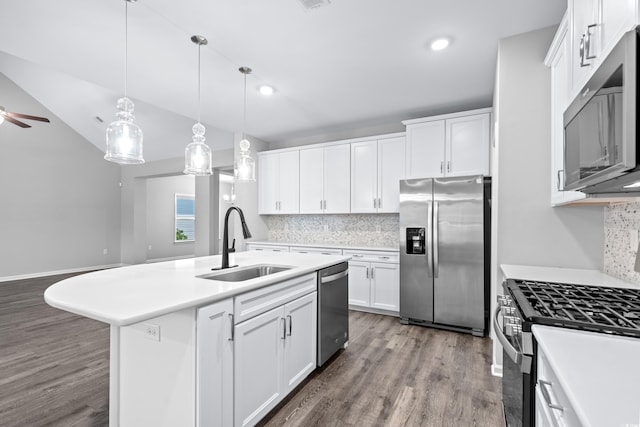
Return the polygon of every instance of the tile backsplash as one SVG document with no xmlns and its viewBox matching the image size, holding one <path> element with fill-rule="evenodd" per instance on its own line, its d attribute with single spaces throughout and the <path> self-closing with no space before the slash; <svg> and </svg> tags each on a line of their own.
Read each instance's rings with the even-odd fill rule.
<svg viewBox="0 0 640 427">
<path fill-rule="evenodd" d="M 638 249 L 638 233 L 640 229 L 640 201 L 626 204 L 613 205 L 605 209 L 604 246 L 604 272 L 608 274 L 630 282 L 640 284 L 640 273 L 633 271 Z"/>
<path fill-rule="evenodd" d="M 399 247 L 399 214 L 362 214 L 326 215 L 274 215 L 264 216 L 268 229 L 268 240 L 275 242 L 322 245 L 345 245 L 395 248 Z"/>
</svg>

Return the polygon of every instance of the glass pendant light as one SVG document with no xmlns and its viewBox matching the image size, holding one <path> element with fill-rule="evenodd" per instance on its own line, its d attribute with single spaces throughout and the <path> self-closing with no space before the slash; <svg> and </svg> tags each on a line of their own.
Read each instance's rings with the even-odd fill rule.
<svg viewBox="0 0 640 427">
<path fill-rule="evenodd" d="M 240 151 L 240 155 L 234 168 L 235 182 L 256 182 L 255 173 L 255 161 L 250 155 L 250 143 L 246 138 L 246 76 L 252 72 L 251 68 L 246 67 L 242 67 L 238 69 L 244 76 L 244 99 L 243 124 L 242 139 L 239 144 Z"/>
<path fill-rule="evenodd" d="M 205 128 L 200 122 L 200 96 L 201 91 L 200 87 L 201 53 L 201 46 L 208 43 L 207 39 L 203 36 L 193 35 L 190 40 L 198 46 L 198 122 L 192 128 L 193 132 L 192 141 L 185 149 L 185 166 L 184 173 L 189 175 L 202 176 L 210 175 L 213 173 L 212 168 L 212 153 L 210 148 L 205 143 Z"/>
<path fill-rule="evenodd" d="M 117 100 L 117 107 L 118 111 L 116 114 L 117 120 L 111 123 L 106 130 L 106 153 L 104 157 L 106 160 L 121 164 L 139 164 L 144 163 L 143 154 L 143 135 L 142 131 L 138 125 L 134 123 L 134 104 L 127 96 L 127 74 L 128 40 L 128 3 L 138 1 L 136 0 L 124 0 L 125 4 L 125 82 L 124 97 Z"/>
</svg>

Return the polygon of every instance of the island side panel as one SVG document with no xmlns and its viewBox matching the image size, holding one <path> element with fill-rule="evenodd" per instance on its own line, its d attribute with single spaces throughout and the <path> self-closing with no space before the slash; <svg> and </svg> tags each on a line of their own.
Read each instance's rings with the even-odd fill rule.
<svg viewBox="0 0 640 427">
<path fill-rule="evenodd" d="M 180 311 L 161 316 L 142 322 L 120 328 L 117 365 L 118 369 L 118 379 L 117 406 L 119 410 L 118 423 L 109 425 L 123 427 L 148 425 L 159 426 L 196 426 L 196 308 L 189 308 Z"/>
</svg>

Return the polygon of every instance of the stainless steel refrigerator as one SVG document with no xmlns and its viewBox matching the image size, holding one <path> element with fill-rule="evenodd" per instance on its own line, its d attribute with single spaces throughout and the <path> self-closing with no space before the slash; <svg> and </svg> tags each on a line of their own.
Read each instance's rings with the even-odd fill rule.
<svg viewBox="0 0 640 427">
<path fill-rule="evenodd" d="M 483 336 L 487 333 L 489 313 L 490 207 L 491 179 L 483 176 L 469 176 L 465 177 L 411 179 L 400 181 L 400 311 L 401 322 L 456 330 Z"/>
</svg>

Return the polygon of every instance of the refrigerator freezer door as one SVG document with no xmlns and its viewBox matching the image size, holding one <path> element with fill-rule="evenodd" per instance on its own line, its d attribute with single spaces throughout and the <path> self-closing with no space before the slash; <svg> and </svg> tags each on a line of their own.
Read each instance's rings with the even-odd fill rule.
<svg viewBox="0 0 640 427">
<path fill-rule="evenodd" d="M 432 224 L 433 206 L 432 202 L 433 188 L 433 179 L 413 179 L 400 181 L 400 317 L 404 319 L 411 319 L 433 322 L 433 279 L 432 264 L 433 260 L 432 243 Z M 416 228 L 419 236 L 420 229 L 424 229 L 426 242 L 424 253 L 420 250 L 416 251 L 407 246 L 407 241 L 411 242 L 416 233 Z"/>
<path fill-rule="evenodd" d="M 473 329 L 480 333 L 484 327 L 484 259 L 483 180 L 481 176 L 434 179 L 434 203 L 437 207 L 434 211 L 434 241 L 434 268 L 438 273 L 434 280 L 434 322 L 442 324 Z"/>
</svg>

